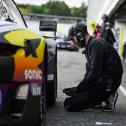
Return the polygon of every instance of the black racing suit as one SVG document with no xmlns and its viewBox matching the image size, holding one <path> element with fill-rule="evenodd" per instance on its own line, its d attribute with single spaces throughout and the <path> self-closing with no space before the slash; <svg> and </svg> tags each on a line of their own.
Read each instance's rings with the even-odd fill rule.
<svg viewBox="0 0 126 126">
<path fill-rule="evenodd" d="M 116 40 L 115 41 L 115 37 L 110 27 L 106 27 L 105 29 L 105 33 L 104 34 L 103 39 L 107 41 L 105 42 L 109 42 L 112 46 L 114 44 Z"/>
<path fill-rule="evenodd" d="M 111 28 L 108 24 L 107 26 L 108 22 L 103 22 L 101 26 L 101 29 L 102 39 L 104 39 L 104 40 L 112 45 L 113 45 L 116 40 L 115 41 L 115 37 Z"/>
<path fill-rule="evenodd" d="M 87 61 L 86 68 L 86 73 L 83 80 L 82 80 L 76 88 L 76 93 L 71 97 L 67 98 L 64 102 L 64 106 L 67 107 L 67 105 L 69 106 L 68 111 L 77 111 L 83 109 L 89 108 L 94 106 L 102 102 L 102 101 L 106 101 L 110 95 L 111 94 L 115 93 L 119 87 L 120 83 L 121 85 L 121 80 L 123 72 L 123 68 L 122 65 L 121 60 L 116 50 L 108 43 L 103 40 L 98 40 L 92 37 L 91 37 L 86 48 L 85 54 L 86 54 Z"/>
<path fill-rule="evenodd" d="M 80 92 L 98 86 L 97 88 L 104 90 L 105 89 L 109 87 L 111 87 L 112 89 L 110 90 L 116 90 L 112 88 L 113 87 L 115 87 L 113 83 L 114 82 L 122 81 L 121 80 L 123 72 L 123 68 L 122 65 L 121 60 L 116 50 L 109 44 L 103 40 L 97 40 L 92 37 L 91 37 L 87 46 L 86 51 L 85 50 L 87 60 L 86 69 L 86 73 L 83 80 L 80 83 L 77 87 L 77 91 Z M 107 82 L 101 85 L 97 85 L 97 82 L 100 80 L 102 80 Z"/>
</svg>

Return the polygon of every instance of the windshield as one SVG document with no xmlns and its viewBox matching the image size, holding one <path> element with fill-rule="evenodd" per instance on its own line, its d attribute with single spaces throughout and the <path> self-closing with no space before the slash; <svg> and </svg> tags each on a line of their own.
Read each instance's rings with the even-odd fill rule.
<svg viewBox="0 0 126 126">
<path fill-rule="evenodd" d="M 14 0 L 0 0 L 0 20 L 14 22 L 22 26 L 25 26 L 26 28 L 26 24 L 21 15 L 17 7 L 16 8 L 16 4 L 12 1 Z"/>
</svg>

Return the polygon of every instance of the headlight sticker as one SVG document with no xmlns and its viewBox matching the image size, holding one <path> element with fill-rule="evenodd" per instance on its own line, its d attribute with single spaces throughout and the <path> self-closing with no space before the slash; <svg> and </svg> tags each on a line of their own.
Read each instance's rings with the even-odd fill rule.
<svg viewBox="0 0 126 126">
<path fill-rule="evenodd" d="M 6 20 L 9 16 L 10 20 L 11 18 L 14 19 L 14 17 L 12 13 L 9 9 L 6 3 L 6 1 L 0 0 L 0 19 L 4 20 L 2 19 Z"/>
<path fill-rule="evenodd" d="M 41 87 L 36 85 L 37 84 L 33 84 L 32 87 L 32 91 L 31 89 L 32 93 L 33 96 L 37 96 L 41 95 Z"/>
<path fill-rule="evenodd" d="M 7 13 L 7 9 L 5 8 L 3 4 L 3 0 L 0 0 L 0 18 L 3 17 L 5 17 Z"/>
</svg>

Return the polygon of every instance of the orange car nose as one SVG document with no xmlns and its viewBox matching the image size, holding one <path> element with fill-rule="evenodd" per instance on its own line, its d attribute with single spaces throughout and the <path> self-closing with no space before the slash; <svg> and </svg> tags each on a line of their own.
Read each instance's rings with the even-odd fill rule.
<svg viewBox="0 0 126 126">
<path fill-rule="evenodd" d="M 27 57 L 23 57 L 17 58 L 14 59 L 15 66 L 14 71 L 14 81 L 42 81 L 42 71 L 39 67 L 40 64 L 39 59 L 35 58 L 31 56 Z"/>
</svg>

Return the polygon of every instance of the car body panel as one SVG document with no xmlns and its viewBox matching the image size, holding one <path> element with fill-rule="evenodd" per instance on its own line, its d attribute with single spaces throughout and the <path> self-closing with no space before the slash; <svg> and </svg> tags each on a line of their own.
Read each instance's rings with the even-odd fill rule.
<svg viewBox="0 0 126 126">
<path fill-rule="evenodd" d="M 22 26 L 27 27 L 26 23 L 22 16 L 22 15 L 16 5 L 13 0 L 1 0 L 0 3 L 0 19 L 3 20 L 7 19 L 9 15 L 10 20 L 11 19 L 13 19 L 9 21 L 15 22 L 19 25 Z"/>
<path fill-rule="evenodd" d="M 44 58 L 44 54 L 45 44 L 46 43 L 44 38 L 37 34 L 31 31 L 26 29 L 27 30 L 19 30 L 11 31 L 6 33 L 6 31 L 4 34 L 2 33 L 5 40 L 5 43 L 10 44 L 12 45 L 21 47 L 18 52 L 18 49 L 16 54 L 12 56 L 14 61 L 14 76 L 13 81 L 28 81 L 26 75 L 26 73 L 29 69 L 30 71 L 39 72 L 40 74 L 40 70 L 39 65 L 43 62 Z M 32 40 L 33 42 L 37 42 L 33 40 L 35 40 L 38 39 L 39 41 L 37 46 L 35 50 L 37 55 L 37 57 L 33 57 L 30 53 L 30 55 L 26 57 L 25 52 L 26 45 L 27 41 L 25 40 Z M 37 80 L 39 79 L 41 78 L 36 79 L 38 78 L 32 78 Z M 24 53 L 23 51 L 24 48 Z M 22 52 L 21 50 L 22 48 Z"/>
<path fill-rule="evenodd" d="M 47 77 L 47 82 L 52 82 L 50 81 L 54 82 L 55 80 L 55 70 L 57 69 L 56 67 L 57 61 L 56 57 L 57 59 L 57 49 L 56 34 L 57 26 L 57 22 L 53 21 L 40 21 L 40 25 L 39 28 L 41 32 L 46 35 L 45 38 L 47 43 L 48 53 L 48 62 Z"/>
<path fill-rule="evenodd" d="M 46 38 L 47 45 L 48 49 L 48 65 L 47 74 L 47 78 L 48 82 L 53 81 L 54 81 L 55 77 L 54 78 L 55 74 L 54 76 L 55 72 L 55 70 L 56 68 L 55 69 L 56 65 L 54 65 L 58 63 L 56 63 L 57 61 L 56 57 L 57 53 L 56 55 L 57 51 L 57 47 L 56 49 L 57 45 L 56 47 L 56 41 L 52 39 L 48 38 Z"/>
<path fill-rule="evenodd" d="M 28 30 L 20 30 L 12 31 L 8 33 L 5 35 L 4 36 L 4 37 L 9 43 L 13 45 L 25 47 L 25 40 L 35 39 L 38 38 L 36 39 L 41 39 L 43 38 L 39 35 L 27 29 Z"/>
<path fill-rule="evenodd" d="M 48 58 L 47 69 L 48 67 L 47 72 L 47 86 L 46 84 L 47 88 L 46 87 L 47 91 L 47 104 L 48 106 L 52 106 L 55 105 L 57 96 L 57 49 L 56 36 L 57 26 L 57 22 L 55 21 L 42 21 L 44 20 L 40 21 L 40 25 L 39 28 L 41 32 L 45 33 L 45 36 L 44 36 L 46 40 L 47 44 L 48 52 Z"/>
<path fill-rule="evenodd" d="M 41 108 L 46 108 L 45 91 L 45 78 L 46 72 L 45 74 L 46 52 L 47 52 L 46 47 L 46 43 L 45 39 L 38 34 L 35 33 L 29 30 L 22 16 L 13 0 L 0 0 L 0 56 L 0 126 L 6 125 L 7 126 L 28 126 L 26 125 L 35 126 L 37 125 L 40 126 L 41 124 Z M 42 115 L 44 115 L 44 123 L 45 121 L 45 111 Z M 16 116 L 14 115 L 19 115 L 21 116 Z"/>
</svg>

